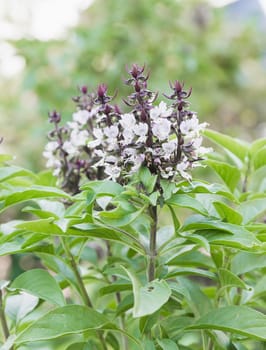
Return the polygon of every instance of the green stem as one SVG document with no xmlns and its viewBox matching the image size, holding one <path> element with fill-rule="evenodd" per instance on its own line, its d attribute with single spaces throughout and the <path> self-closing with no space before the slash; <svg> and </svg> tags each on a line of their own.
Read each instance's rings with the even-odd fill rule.
<svg viewBox="0 0 266 350">
<path fill-rule="evenodd" d="M 247 192 L 248 180 L 250 173 L 250 160 L 249 158 L 247 165 L 247 167 L 243 183 L 242 190 L 243 193 Z"/>
<path fill-rule="evenodd" d="M 121 341 L 123 350 L 128 350 L 128 339 L 126 335 L 122 334 L 121 337 Z M 122 314 L 119 319 L 120 326 L 124 331 L 126 330 L 125 319 L 124 314 Z M 109 241 L 106 241 L 108 258 L 112 256 L 111 246 Z M 117 304 L 118 306 L 121 302 L 121 295 L 120 291 L 115 293 Z M 112 282 L 114 282 L 118 279 L 113 274 L 112 278 Z"/>
<path fill-rule="evenodd" d="M 0 292 L 0 320 L 3 332 L 4 338 L 6 340 L 8 339 L 9 335 L 10 335 L 9 330 L 7 323 L 7 321 L 5 315 L 3 304 L 3 294 L 1 289 Z M 11 347 L 11 350 L 14 348 L 12 347 Z"/>
<path fill-rule="evenodd" d="M 150 282 L 154 280 L 155 279 L 156 271 L 156 257 L 157 253 L 156 248 L 156 243 L 157 223 L 158 219 L 157 212 L 157 206 L 150 206 L 149 209 L 152 220 L 151 228 L 150 233 L 149 252 L 148 261 L 148 281 Z"/>
<path fill-rule="evenodd" d="M 73 255 L 72 254 L 64 237 L 63 237 L 61 241 L 63 246 L 65 250 L 65 252 L 70 262 L 72 268 L 76 277 L 79 286 L 80 292 L 80 294 L 85 305 L 89 306 L 89 307 L 93 308 L 93 307 L 92 303 L 88 294 L 81 276 L 79 272 L 78 267 L 75 260 Z M 108 350 L 107 345 L 106 347 L 105 341 L 101 332 L 100 331 L 96 331 L 96 332 L 101 343 L 102 347 L 103 350 Z"/>
<path fill-rule="evenodd" d="M 203 350 L 208 350 L 208 344 L 207 344 L 208 342 L 206 338 L 206 335 L 204 331 L 201 331 L 202 342 Z"/>
<path fill-rule="evenodd" d="M 78 283 L 80 291 L 81 296 L 84 303 L 86 305 L 93 308 L 92 303 L 89 297 L 82 279 L 80 274 L 75 260 L 64 238 L 62 238 L 62 242 L 64 249 L 72 268 Z"/>
</svg>

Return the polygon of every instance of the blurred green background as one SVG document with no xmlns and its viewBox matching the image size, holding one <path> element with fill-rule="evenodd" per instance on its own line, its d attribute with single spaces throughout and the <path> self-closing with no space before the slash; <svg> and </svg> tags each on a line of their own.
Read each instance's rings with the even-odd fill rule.
<svg viewBox="0 0 266 350">
<path fill-rule="evenodd" d="M 4 143 L 0 146 L 2 150 L 16 156 L 18 164 L 37 170 L 43 169 L 45 163 L 41 154 L 49 128 L 47 112 L 55 108 L 62 113 L 65 120 L 70 119 L 75 107 L 70 98 L 76 94 L 78 85 L 86 84 L 93 89 L 99 82 L 107 82 L 111 95 L 117 87 L 119 99 L 129 93 L 128 88 L 123 86 L 123 79 L 126 75 L 125 66 L 134 63 L 145 64 L 151 71 L 150 88 L 162 92 L 169 92 L 168 81 L 178 79 L 184 81 L 187 87 L 192 86 L 191 109 L 197 111 L 201 121 L 207 121 L 211 128 L 248 140 L 266 135 L 266 122 L 265 118 L 266 102 L 266 18 L 263 9 L 264 0 L 192 0 L 188 1 L 178 0 L 88 0 L 50 1 L 36 0 L 10 1 L 0 0 L 1 19 L 0 32 L 0 89 L 0 133 L 4 138 Z M 64 16 L 70 19 L 64 23 Z"/>
</svg>

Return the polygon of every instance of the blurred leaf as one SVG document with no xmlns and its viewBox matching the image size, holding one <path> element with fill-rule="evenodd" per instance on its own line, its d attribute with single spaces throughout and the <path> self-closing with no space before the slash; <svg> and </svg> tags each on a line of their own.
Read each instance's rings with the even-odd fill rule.
<svg viewBox="0 0 266 350">
<path fill-rule="evenodd" d="M 36 175 L 32 172 L 28 170 L 14 166 L 6 166 L 8 167 L 3 167 L 1 168 L 0 177 L 0 182 L 6 181 L 11 178 L 15 177 L 24 176 L 36 177 Z"/>
<path fill-rule="evenodd" d="M 31 188 L 14 189 L 14 191 L 8 194 L 1 197 L 0 196 L 0 200 L 4 201 L 4 207 L 0 210 L 2 211 L 13 205 L 32 199 L 39 198 L 47 197 L 58 198 L 64 198 L 71 199 L 71 196 L 70 196 L 61 190 L 51 187 L 35 186 L 29 187 Z"/>
<path fill-rule="evenodd" d="M 206 162 L 219 176 L 224 182 L 231 192 L 235 192 L 234 191 L 238 184 L 241 176 L 241 173 L 238 168 L 227 163 L 222 162 L 208 159 Z"/>
<path fill-rule="evenodd" d="M 157 176 L 151 174 L 150 170 L 147 167 L 143 166 L 142 166 L 139 171 L 139 178 L 141 182 L 144 186 L 148 194 L 152 193 L 155 185 L 157 180 Z"/>
<path fill-rule="evenodd" d="M 266 267 L 266 257 L 265 253 L 264 253 L 257 254 L 252 252 L 238 252 L 233 258 L 231 262 L 231 269 L 234 274 L 239 275 L 243 274 L 256 269 Z"/>
<path fill-rule="evenodd" d="M 21 332 L 19 333 L 15 343 L 18 344 L 29 342 L 48 340 L 71 334 L 79 334 L 88 330 L 98 329 L 109 321 L 105 316 L 94 310 L 85 306 L 77 305 L 67 305 L 51 311 L 43 316 Z"/>
<path fill-rule="evenodd" d="M 173 194 L 166 202 L 166 204 L 183 208 L 188 208 L 203 215 L 208 215 L 208 214 L 207 210 L 203 207 L 201 203 L 194 198 L 185 194 Z"/>
<path fill-rule="evenodd" d="M 41 218 L 46 218 L 53 217 L 57 219 L 64 216 L 65 211 L 65 207 L 63 203 L 44 199 L 40 199 L 42 200 L 34 200 L 34 202 L 38 205 L 39 209 L 38 209 L 31 207 L 27 207 L 22 210 L 24 211 L 30 212 Z"/>
<path fill-rule="evenodd" d="M 61 276 L 66 280 L 80 292 L 80 288 L 75 274 L 64 257 L 57 256 L 52 254 L 48 254 L 44 252 L 39 252 L 35 253 L 40 257 L 44 265 L 49 269 Z"/>
<path fill-rule="evenodd" d="M 258 216 L 263 214 L 266 210 L 266 198 L 257 198 L 259 199 L 254 199 L 247 201 L 244 202 L 240 204 L 238 209 L 240 213 L 243 217 L 243 223 L 246 224 L 253 220 L 254 219 Z"/>
<path fill-rule="evenodd" d="M 34 269 L 25 272 L 17 277 L 12 283 L 10 287 L 13 288 L 25 291 L 38 297 L 45 300 L 57 305 L 62 306 L 65 304 L 65 300 L 61 290 L 59 286 L 55 280 L 46 270 L 38 269 Z"/>
<path fill-rule="evenodd" d="M 185 299 L 188 306 L 192 311 L 195 315 L 197 317 L 201 316 L 205 314 L 210 311 L 213 307 L 211 302 L 209 298 L 203 293 L 197 284 L 184 277 L 178 277 L 177 279 L 177 283 L 172 283 L 171 286 L 172 289 L 182 295 Z"/>
<path fill-rule="evenodd" d="M 264 146 L 264 147 L 258 150 L 252 158 L 253 164 L 253 165 L 255 169 L 256 170 L 266 165 L 266 146 Z"/>
<path fill-rule="evenodd" d="M 250 287 L 245 284 L 244 281 L 242 281 L 240 277 L 239 277 L 229 270 L 224 268 L 221 268 L 217 271 L 219 272 L 220 282 L 223 288 L 224 287 L 236 287 L 244 289 L 250 290 Z"/>
<path fill-rule="evenodd" d="M 54 223 L 54 219 L 48 218 L 50 219 L 44 219 L 25 222 L 16 226 L 19 228 L 29 232 L 41 233 L 49 236 L 53 235 L 64 236 L 68 236 L 94 238 L 99 238 L 119 242 L 124 245 L 128 246 L 142 254 L 145 252 L 143 247 L 136 238 L 127 232 L 116 228 L 107 228 L 102 225 L 92 224 L 88 223 L 78 224 L 68 228 L 65 233 L 59 226 Z"/>
<path fill-rule="evenodd" d="M 243 219 L 242 215 L 238 212 L 222 202 L 213 202 L 213 204 L 216 210 L 220 216 L 223 221 L 228 222 L 232 224 L 240 225 L 242 223 Z"/>
<path fill-rule="evenodd" d="M 204 136 L 216 143 L 231 154 L 232 154 L 238 158 L 242 163 L 245 163 L 248 152 L 249 149 L 247 144 L 240 140 L 218 132 L 209 129 L 204 131 Z M 239 163 L 236 164 L 239 165 Z"/>
<path fill-rule="evenodd" d="M 81 186 L 81 188 L 84 192 L 88 189 L 93 191 L 97 196 L 101 195 L 102 196 L 108 196 L 108 195 L 112 196 L 116 196 L 123 192 L 123 187 L 117 183 L 112 181 L 106 180 L 102 181 L 91 181 Z"/>
<path fill-rule="evenodd" d="M 188 327 L 188 329 L 215 329 L 238 334 L 250 337 L 255 339 L 262 340 L 266 341 L 266 316 L 259 312 L 245 306 L 229 306 L 213 310 L 209 313 L 198 319 L 194 325 Z"/>
<path fill-rule="evenodd" d="M 157 339 L 157 342 L 161 349 L 164 350 L 179 350 L 179 349 L 175 342 L 170 339 Z"/>
<path fill-rule="evenodd" d="M 21 294 L 8 296 L 6 302 L 5 311 L 9 318 L 16 322 L 17 323 L 36 307 L 39 301 L 39 298 L 33 295 L 23 292 Z"/>
<path fill-rule="evenodd" d="M 155 280 L 149 283 L 144 286 L 142 286 L 140 282 L 133 272 L 123 267 L 123 268 L 129 276 L 133 286 L 134 302 L 133 313 L 133 317 L 141 317 L 152 314 L 161 308 L 168 300 L 171 294 L 171 290 L 167 283 L 163 280 Z"/>
<path fill-rule="evenodd" d="M 222 222 L 215 219 L 212 220 L 208 218 L 202 217 L 198 215 L 194 215 L 187 219 L 182 227 L 182 231 L 186 231 L 195 230 L 195 233 L 199 235 L 203 235 L 209 242 L 215 244 L 215 243 L 227 245 L 233 247 L 248 249 L 252 248 L 259 247 L 261 243 L 256 238 L 254 234 L 246 229 L 242 226 L 229 223 Z"/>
</svg>

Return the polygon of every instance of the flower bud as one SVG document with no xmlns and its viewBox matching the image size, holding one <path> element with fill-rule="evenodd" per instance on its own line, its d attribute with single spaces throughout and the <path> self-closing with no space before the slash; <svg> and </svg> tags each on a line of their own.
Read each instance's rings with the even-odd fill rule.
<svg viewBox="0 0 266 350">
<path fill-rule="evenodd" d="M 107 85 L 105 84 L 100 84 L 98 87 L 97 93 L 99 98 L 103 98 L 105 95 L 107 91 Z"/>
<path fill-rule="evenodd" d="M 88 93 L 88 90 L 87 85 L 86 87 L 85 85 L 81 87 L 80 90 L 84 95 Z"/>
<path fill-rule="evenodd" d="M 61 114 L 57 112 L 56 111 L 55 109 L 53 112 L 49 112 L 48 114 L 49 118 L 49 120 L 51 123 L 55 123 L 58 124 L 61 120 Z"/>
<path fill-rule="evenodd" d="M 133 64 L 132 67 L 131 71 L 129 72 L 132 76 L 133 78 L 137 78 L 139 74 L 140 70 L 138 66 L 139 65 Z"/>
<path fill-rule="evenodd" d="M 184 84 L 181 84 L 177 79 L 174 83 L 174 90 L 178 93 L 180 93 L 182 91 L 183 85 Z"/>
</svg>

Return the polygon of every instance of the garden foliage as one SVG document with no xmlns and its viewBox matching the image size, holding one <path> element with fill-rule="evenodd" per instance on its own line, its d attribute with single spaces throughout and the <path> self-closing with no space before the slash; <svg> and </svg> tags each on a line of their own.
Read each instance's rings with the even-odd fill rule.
<svg viewBox="0 0 266 350">
<path fill-rule="evenodd" d="M 143 67 L 132 65 L 127 83 L 134 90 L 126 101 L 131 111 L 122 114 L 120 107 L 111 105 L 111 99 L 104 84 L 100 85 L 95 93 L 89 93 L 84 85 L 75 99 L 77 109 L 68 125 L 60 127 L 60 113 L 52 112 L 49 117 L 54 126 L 45 155 L 54 173 L 47 171 L 37 174 L 12 165 L 10 157 L 0 154 L 0 210 L 7 213 L 14 205 L 28 215 L 27 219 L 19 217 L 1 224 L 0 255 L 33 254 L 38 257 L 43 267 L 24 272 L 11 281 L 1 281 L 0 310 L 3 349 L 61 349 L 186 350 L 263 349 L 266 337 L 265 295 L 266 289 L 265 228 L 264 215 L 266 211 L 266 138 L 249 143 L 206 128 L 206 123 L 200 124 L 195 113 L 190 111 L 187 100 L 190 94 L 178 80 L 170 85 L 170 94 L 166 94 L 166 102 L 156 100 L 157 95 L 148 89 Z M 203 135 L 216 150 L 212 152 L 201 145 Z M 192 168 L 200 164 L 206 166 L 191 173 Z"/>
</svg>

